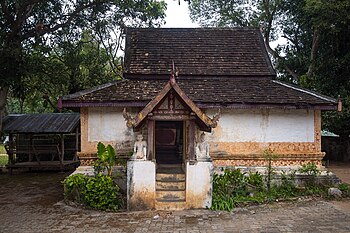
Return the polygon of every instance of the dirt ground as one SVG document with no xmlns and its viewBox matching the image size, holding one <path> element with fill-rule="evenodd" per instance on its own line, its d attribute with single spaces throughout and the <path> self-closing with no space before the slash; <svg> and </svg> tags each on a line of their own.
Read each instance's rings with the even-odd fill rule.
<svg viewBox="0 0 350 233">
<path fill-rule="evenodd" d="M 332 172 L 336 174 L 338 178 L 339 178 L 345 183 L 350 184 L 350 162 L 346 163 L 338 162 L 333 162 L 331 161 L 327 169 Z"/>
</svg>

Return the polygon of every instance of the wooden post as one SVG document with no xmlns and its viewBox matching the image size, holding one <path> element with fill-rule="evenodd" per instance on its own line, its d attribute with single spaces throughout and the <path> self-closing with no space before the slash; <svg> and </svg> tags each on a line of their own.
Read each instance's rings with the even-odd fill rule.
<svg viewBox="0 0 350 233">
<path fill-rule="evenodd" d="M 190 120 L 189 123 L 189 161 L 191 162 L 195 161 L 195 124 L 194 120 Z"/>
<path fill-rule="evenodd" d="M 35 153 L 34 149 L 33 140 L 33 136 L 31 133 L 29 136 L 29 144 L 28 149 L 29 153 L 28 158 L 29 159 L 28 162 L 32 162 L 33 160 L 33 153 Z M 37 161 L 40 165 L 40 162 L 37 157 L 36 155 L 36 159 L 39 161 Z"/>
<path fill-rule="evenodd" d="M 64 142 L 64 134 L 62 134 L 60 135 L 61 139 L 61 154 L 60 161 L 61 171 L 63 168 L 63 164 L 65 151 Z"/>
<path fill-rule="evenodd" d="M 77 127 L 76 130 L 75 134 L 76 138 L 75 145 L 75 152 L 74 159 L 72 160 L 77 161 L 77 155 L 79 148 L 79 127 Z"/>
<path fill-rule="evenodd" d="M 147 147 L 148 148 L 147 150 L 148 160 L 151 160 L 155 159 L 154 154 L 154 135 L 155 121 L 153 120 L 148 120 L 147 125 L 148 134 Z"/>
<path fill-rule="evenodd" d="M 9 136 L 9 150 L 8 154 L 9 158 L 8 164 L 10 165 L 8 169 L 10 175 L 12 175 L 12 166 L 14 163 L 14 158 L 13 154 L 14 148 L 13 149 L 14 144 L 13 139 L 13 134 L 10 133 Z"/>
</svg>

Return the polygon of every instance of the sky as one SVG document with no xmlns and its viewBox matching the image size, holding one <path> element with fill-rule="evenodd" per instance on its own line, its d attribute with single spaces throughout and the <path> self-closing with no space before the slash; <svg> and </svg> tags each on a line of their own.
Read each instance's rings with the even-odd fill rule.
<svg viewBox="0 0 350 233">
<path fill-rule="evenodd" d="M 166 23 L 163 27 L 171 27 L 175 28 L 184 27 L 199 27 L 199 25 L 191 22 L 189 15 L 188 4 L 188 3 L 182 0 L 180 1 L 180 5 L 178 4 L 178 0 L 168 0 L 164 1 L 167 3 L 166 17 L 165 19 Z"/>
</svg>

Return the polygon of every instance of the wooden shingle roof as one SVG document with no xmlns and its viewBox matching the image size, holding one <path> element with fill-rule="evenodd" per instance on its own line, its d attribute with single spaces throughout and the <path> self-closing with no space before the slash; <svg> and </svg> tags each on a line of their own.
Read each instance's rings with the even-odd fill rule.
<svg viewBox="0 0 350 233">
<path fill-rule="evenodd" d="M 63 107 L 113 106 L 128 107 L 143 107 L 153 100 L 167 83 L 174 63 L 178 74 L 176 82 L 183 92 L 200 108 L 294 108 L 332 110 L 337 110 L 337 100 L 290 84 L 279 82 L 274 79 L 276 75 L 268 55 L 259 29 L 254 28 L 133 28 L 128 28 L 126 35 L 126 45 L 124 71 L 124 80 L 111 83 L 63 97 L 62 102 Z"/>
<path fill-rule="evenodd" d="M 177 83 L 186 94 L 197 106 L 205 108 L 213 108 L 217 107 L 230 108 L 305 108 L 312 109 L 337 110 L 337 100 L 296 86 L 274 80 L 262 79 L 257 78 L 253 79 L 238 78 L 234 79 L 199 79 L 191 80 L 178 78 Z M 114 106 L 129 107 L 134 106 L 143 107 L 157 95 L 169 80 L 138 80 L 134 79 L 130 80 L 125 80 L 120 81 L 97 87 L 93 89 L 80 92 L 63 98 L 63 107 L 105 106 Z"/>
<path fill-rule="evenodd" d="M 257 28 L 140 28 L 128 28 L 126 35 L 126 48 L 124 73 L 126 78 L 140 75 L 144 76 L 151 75 L 153 79 L 163 75 L 168 79 L 173 60 L 177 69 L 182 77 L 199 75 L 202 76 L 227 76 L 231 77 L 238 76 L 274 76 L 276 75 L 266 51 L 260 30 Z"/>
</svg>

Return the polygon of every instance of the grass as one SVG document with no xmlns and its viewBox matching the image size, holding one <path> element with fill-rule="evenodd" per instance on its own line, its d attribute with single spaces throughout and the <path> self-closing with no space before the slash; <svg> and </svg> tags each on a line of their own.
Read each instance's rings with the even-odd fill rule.
<svg viewBox="0 0 350 233">
<path fill-rule="evenodd" d="M 0 166 L 5 166 L 8 162 L 8 154 L 7 156 L 6 151 L 3 145 L 0 145 Z"/>
<path fill-rule="evenodd" d="M 0 155 L 4 154 L 8 154 L 6 152 L 5 146 L 4 148 L 4 145 L 0 145 Z"/>
<path fill-rule="evenodd" d="M 0 167 L 3 166 L 7 165 L 8 161 L 8 156 L 6 155 L 0 155 Z"/>
</svg>

